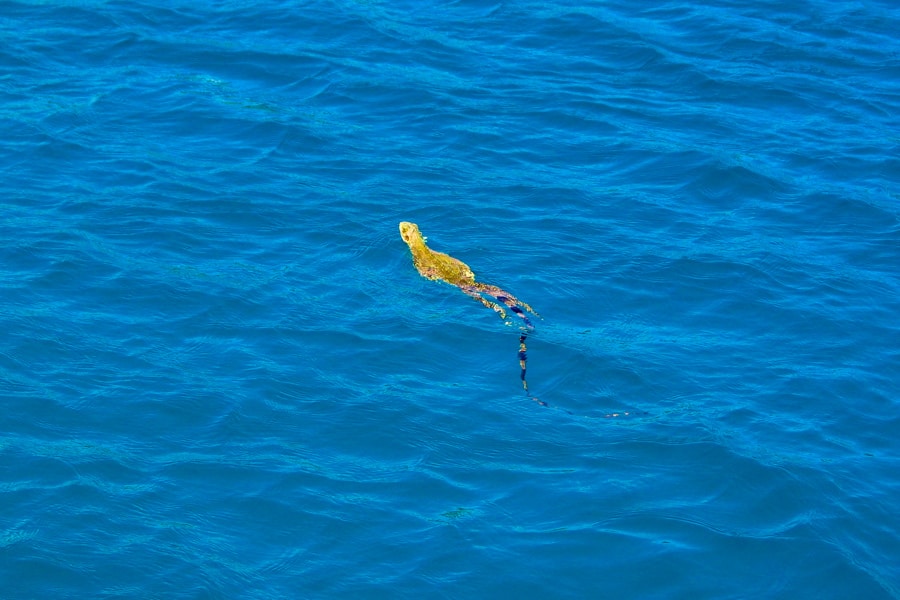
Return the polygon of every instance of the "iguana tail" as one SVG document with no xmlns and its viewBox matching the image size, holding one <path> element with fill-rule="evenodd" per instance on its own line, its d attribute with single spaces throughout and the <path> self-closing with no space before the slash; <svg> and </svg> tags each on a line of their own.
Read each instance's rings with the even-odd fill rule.
<svg viewBox="0 0 900 600">
<path fill-rule="evenodd" d="M 519 347 L 518 356 L 521 369 L 521 379 L 524 391 L 530 398 L 542 406 L 548 407 L 549 405 L 545 402 L 530 394 L 528 388 L 526 377 L 527 350 L 526 343 L 527 335 L 523 333 L 519 339 Z"/>
</svg>

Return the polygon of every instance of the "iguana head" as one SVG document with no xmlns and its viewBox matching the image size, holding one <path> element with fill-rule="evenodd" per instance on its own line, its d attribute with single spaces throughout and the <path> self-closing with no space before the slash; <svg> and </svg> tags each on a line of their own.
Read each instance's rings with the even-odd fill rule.
<svg viewBox="0 0 900 600">
<path fill-rule="evenodd" d="M 403 221 L 405 222 L 400 222 L 399 227 L 401 237 L 409 246 L 413 246 L 415 244 L 424 244 L 425 240 L 416 224 Z"/>
</svg>

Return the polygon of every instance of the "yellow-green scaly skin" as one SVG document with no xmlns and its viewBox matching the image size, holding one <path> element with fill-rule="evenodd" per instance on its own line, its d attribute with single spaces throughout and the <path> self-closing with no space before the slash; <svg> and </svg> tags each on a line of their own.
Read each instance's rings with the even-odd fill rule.
<svg viewBox="0 0 900 600">
<path fill-rule="evenodd" d="M 399 226 L 402 239 L 406 242 L 411 251 L 414 265 L 422 276 L 432 280 L 441 280 L 457 286 L 475 283 L 475 276 L 471 269 L 464 263 L 444 253 L 434 251 L 427 247 L 424 238 L 416 224 L 408 222 L 401 222 Z"/>
</svg>

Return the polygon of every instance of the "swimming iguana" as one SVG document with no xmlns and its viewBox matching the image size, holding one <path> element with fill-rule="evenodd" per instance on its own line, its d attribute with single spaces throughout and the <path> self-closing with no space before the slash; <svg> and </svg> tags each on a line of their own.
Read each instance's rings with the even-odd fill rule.
<svg viewBox="0 0 900 600">
<path fill-rule="evenodd" d="M 511 294 L 495 286 L 475 281 L 475 274 L 465 263 L 446 254 L 432 250 L 426 246 L 425 240 L 416 224 L 402 221 L 399 225 L 401 236 L 411 250 L 414 265 L 422 276 L 428 279 L 444 281 L 458 287 L 464 292 L 498 313 L 502 318 L 506 319 L 506 312 L 500 305 L 485 298 L 482 294 L 488 295 L 503 303 L 524 320 L 529 329 L 533 329 L 533 325 L 522 309 L 523 308 L 535 315 L 540 316 L 526 303 L 522 302 Z"/>
<path fill-rule="evenodd" d="M 421 275 L 427 279 L 447 282 L 459 288 L 465 293 L 499 314 L 501 318 L 506 319 L 506 312 L 501 303 L 522 319 L 529 330 L 533 330 L 534 326 L 526 314 L 526 310 L 534 315 L 540 317 L 528 304 L 519 300 L 511 294 L 496 286 L 475 281 L 475 274 L 465 263 L 446 254 L 432 250 L 428 246 L 417 225 L 410 222 L 400 222 L 399 227 L 401 237 L 409 247 L 412 254 L 414 265 Z M 525 378 L 526 370 L 526 334 L 520 335 L 520 345 L 518 354 L 521 370 L 521 379 L 526 393 L 529 389 Z M 545 406 L 544 402 L 532 397 L 536 401 Z M 484 296 L 493 297 L 497 302 L 492 301 Z"/>
</svg>

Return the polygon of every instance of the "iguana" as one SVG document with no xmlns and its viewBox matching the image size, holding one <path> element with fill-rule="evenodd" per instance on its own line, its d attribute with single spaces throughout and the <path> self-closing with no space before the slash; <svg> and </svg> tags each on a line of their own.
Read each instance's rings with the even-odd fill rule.
<svg viewBox="0 0 900 600">
<path fill-rule="evenodd" d="M 409 246 L 415 267 L 422 276 L 430 280 L 443 281 L 457 287 L 465 293 L 499 314 L 506 321 L 506 311 L 498 302 L 504 305 L 523 320 L 528 330 L 533 330 L 534 326 L 525 311 L 529 312 L 535 316 L 540 317 L 528 304 L 519 300 L 511 294 L 496 286 L 476 281 L 473 271 L 463 262 L 446 254 L 432 250 L 426 245 L 426 241 L 416 224 L 404 221 L 399 224 L 401 238 Z M 524 333 L 520 335 L 518 355 L 521 369 L 521 378 L 524 390 L 528 392 L 526 377 L 526 336 Z M 536 401 L 542 405 L 547 406 L 545 402 L 532 397 Z M 484 296 L 492 297 L 496 302 L 490 300 Z"/>
<path fill-rule="evenodd" d="M 501 302 L 523 319 L 529 330 L 534 328 L 530 320 L 522 309 L 540 317 L 528 304 L 521 301 L 511 294 L 496 286 L 477 282 L 474 273 L 465 263 L 446 254 L 432 250 L 428 246 L 417 225 L 409 222 L 400 222 L 399 227 L 402 239 L 407 243 L 412 254 L 414 265 L 422 276 L 428 279 L 443 281 L 459 287 L 462 291 L 498 313 L 505 320 L 506 312 L 500 305 L 485 298 L 482 294 L 490 296 Z"/>
</svg>

